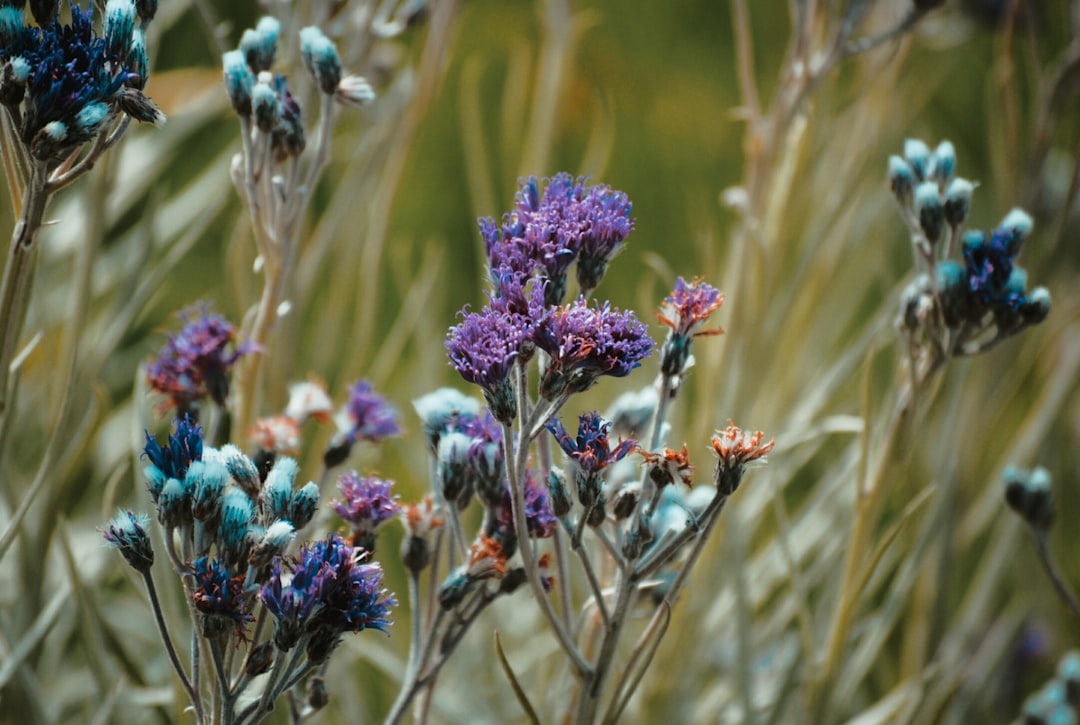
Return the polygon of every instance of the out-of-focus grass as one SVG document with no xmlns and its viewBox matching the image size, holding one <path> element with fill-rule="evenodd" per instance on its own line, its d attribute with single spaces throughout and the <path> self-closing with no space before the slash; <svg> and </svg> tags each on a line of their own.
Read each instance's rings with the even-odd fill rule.
<svg viewBox="0 0 1080 725">
<path fill-rule="evenodd" d="M 892 325 L 898 290 L 911 274 L 911 252 L 884 181 L 885 162 L 908 135 L 956 143 L 960 175 L 980 181 L 970 227 L 990 227 L 1014 204 L 1029 203 L 1038 225 L 1021 262 L 1055 297 L 1047 323 L 977 359 L 951 362 L 882 480 L 888 491 L 871 542 L 886 542 L 859 598 L 832 681 L 830 720 L 863 713 L 872 721 L 981 721 L 1013 718 L 1024 694 L 1045 676 L 1076 630 L 1037 571 L 1033 549 L 1000 503 L 999 473 L 1006 463 L 1042 463 L 1054 473 L 1065 523 L 1080 499 L 1069 487 L 1080 437 L 1077 214 L 1065 204 L 1080 134 L 1076 113 L 1059 112 L 1047 165 L 1030 168 L 1041 82 L 1070 41 L 1065 0 L 1034 3 L 1038 18 L 1004 35 L 950 8 L 929 18 L 911 38 L 847 63 L 818 88 L 788 139 L 762 215 L 736 249 L 738 213 L 721 205 L 720 192 L 741 182 L 746 150 L 728 4 L 592 3 L 571 9 L 565 36 L 544 26 L 545 13 L 561 4 L 478 0 L 457 8 L 445 53 L 425 56 L 430 27 L 383 51 L 401 56 L 375 107 L 341 117 L 330 168 L 319 186 L 293 294 L 294 306 L 268 354 L 262 413 L 280 408 L 288 381 L 316 372 L 340 401 L 346 384 L 364 375 L 401 406 L 410 434 L 352 462 L 396 479 L 408 501 L 426 490 L 426 465 L 408 401 L 441 384 L 461 385 L 445 362 L 441 340 L 457 309 L 480 300 L 482 250 L 474 218 L 508 209 L 517 176 L 571 170 L 628 192 L 638 227 L 598 293 L 647 317 L 678 275 L 701 276 L 730 293 L 720 319 L 728 334 L 697 347 L 697 366 L 673 415 L 673 443 L 685 439 L 701 471 L 708 471 L 707 435 L 727 419 L 777 435 L 778 449 L 735 500 L 673 615 L 671 629 L 626 716 L 629 720 L 747 721 L 746 701 L 775 721 L 800 721 L 833 621 L 863 450 L 879 451 L 883 416 L 893 402 L 903 355 Z M 2 442 L 3 525 L 37 475 L 46 485 L 0 565 L 0 719 L 12 721 L 179 720 L 175 687 L 135 582 L 94 531 L 116 507 L 149 508 L 134 456 L 143 428 L 162 429 L 143 396 L 138 365 L 160 346 L 174 310 L 203 298 L 237 321 L 257 295 L 253 245 L 227 172 L 238 134 L 221 90 L 216 56 L 186 2 L 169 2 L 157 24 L 160 66 L 148 89 L 171 116 L 165 130 L 134 132 L 104 165 L 52 206 L 27 330 L 44 333 L 21 373 L 17 417 Z M 512 721 L 521 717 L 494 655 L 493 628 L 538 707 L 557 712 L 564 675 L 554 646 L 528 607 L 498 607 L 478 624 L 441 678 L 433 706 L 436 721 Z M 405 663 L 405 607 L 391 639 L 372 633 L 348 640 L 329 672 L 331 703 L 322 721 L 371 719 L 387 711 Z M 766 102 L 777 91 L 788 31 L 785 3 L 769 1 L 750 8 L 759 91 Z M 644 374 L 599 386 L 568 409 L 604 408 L 614 393 L 648 384 Z M 1076 544 L 1062 525 L 1052 539 L 1069 581 L 1080 581 Z M 391 587 L 404 593 L 406 580 L 394 558 L 399 533 L 389 532 L 380 544 Z M 1018 642 L 1037 630 L 1048 636 L 1039 656 L 1020 662 Z M 327 431 L 310 434 L 302 469 L 314 472 Z M 257 16 L 254 7 L 236 7 L 231 42 Z M 75 383 L 65 412 L 60 399 L 69 359 Z M 892 8 L 883 4 L 873 22 L 887 25 Z M 552 77 L 552 57 L 563 57 L 564 73 Z"/>
</svg>

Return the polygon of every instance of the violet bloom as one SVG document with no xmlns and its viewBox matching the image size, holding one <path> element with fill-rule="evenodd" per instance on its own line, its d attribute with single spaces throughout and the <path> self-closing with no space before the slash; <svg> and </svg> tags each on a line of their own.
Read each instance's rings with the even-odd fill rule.
<svg viewBox="0 0 1080 725">
<path fill-rule="evenodd" d="M 464 430 L 471 440 L 467 452 L 468 466 L 473 475 L 476 493 L 486 507 L 493 508 L 501 504 L 506 482 L 505 476 L 506 470 L 502 427 L 489 412 L 484 417 L 473 420 Z"/>
<path fill-rule="evenodd" d="M 693 280 L 689 285 L 679 276 L 672 293 L 665 300 L 657 315 L 661 323 L 671 328 L 662 350 L 661 370 L 667 375 L 679 375 L 685 370 L 690 357 L 690 347 L 693 337 L 723 334 L 722 328 L 704 329 L 712 313 L 724 303 L 724 296 L 715 288 L 701 280 Z"/>
<path fill-rule="evenodd" d="M 531 471 L 527 471 L 525 477 L 524 494 L 524 510 L 529 538 L 548 538 L 554 533 L 557 521 L 551 509 L 547 490 L 536 482 L 534 476 Z M 501 531 L 509 532 L 514 530 L 511 498 L 511 494 L 508 486 L 503 487 L 503 498 L 499 513 L 499 527 Z"/>
<path fill-rule="evenodd" d="M 335 500 L 330 503 L 332 507 L 349 525 L 352 531 L 350 539 L 352 544 L 372 553 L 375 548 L 376 530 L 382 523 L 398 514 L 400 510 L 397 496 L 391 494 L 393 481 L 380 479 L 375 477 L 362 477 L 354 470 L 341 475 L 339 486 L 343 496 L 342 500 Z"/>
<path fill-rule="evenodd" d="M 192 594 L 194 606 L 203 615 L 202 628 L 204 636 L 211 637 L 223 634 L 232 626 L 239 637 L 243 638 L 247 623 L 254 619 L 249 611 L 251 601 L 244 593 L 244 574 L 231 578 L 228 570 L 222 563 L 203 556 L 193 563 L 195 584 Z"/>
<path fill-rule="evenodd" d="M 156 359 L 148 365 L 147 380 L 152 389 L 168 397 L 168 407 L 188 408 L 208 395 L 219 405 L 224 405 L 228 394 L 230 370 L 240 357 L 254 351 L 254 346 L 246 343 L 227 350 L 235 342 L 236 329 L 220 315 L 209 313 L 207 305 L 203 304 L 196 309 L 190 308 L 178 314 L 184 325 L 178 334 L 170 338 Z"/>
<path fill-rule="evenodd" d="M 638 320 L 632 311 L 622 312 L 606 303 L 590 307 L 582 297 L 572 304 L 559 307 L 538 323 L 534 333 L 535 344 L 549 355 L 551 361 L 539 387 L 542 397 L 551 400 L 567 393 L 581 392 L 592 386 L 600 375 L 623 377 L 639 366 L 641 361 L 651 353 L 653 344 L 645 325 Z"/>
<path fill-rule="evenodd" d="M 286 651 L 295 646 L 304 635 L 320 646 L 319 654 L 324 659 L 343 632 L 357 632 L 370 628 L 385 632 L 390 625 L 390 607 L 396 606 L 396 599 L 382 586 L 382 569 L 377 563 L 361 564 L 362 551 L 348 544 L 336 534 L 331 534 L 327 539 L 302 548 L 291 562 L 293 574 L 288 583 L 284 582 L 280 558 L 274 561 L 270 578 L 258 594 L 267 609 L 277 620 L 274 638 L 279 649 Z M 309 661 L 313 653 L 309 642 Z"/>
<path fill-rule="evenodd" d="M 448 330 L 445 343 L 450 362 L 466 381 L 480 385 L 493 415 L 502 423 L 511 423 L 517 411 L 517 404 L 510 378 L 513 365 L 525 336 L 525 332 L 519 318 L 485 305 L 480 313 L 462 312 L 462 322 Z"/>
<path fill-rule="evenodd" d="M 625 240 L 634 227 L 634 220 L 629 216 L 632 212 L 632 204 L 625 193 L 613 190 L 608 185 L 598 185 L 590 188 L 581 203 L 581 215 L 585 222 L 580 238 L 577 277 L 582 294 L 587 295 L 599 285 L 612 258 L 622 250 Z"/>
<path fill-rule="evenodd" d="M 365 440 L 376 443 L 388 437 L 400 434 L 401 429 L 397 421 L 397 411 L 382 396 L 375 393 L 372 386 L 368 381 L 360 380 L 350 390 L 350 396 L 347 408 L 347 418 L 350 424 L 348 435 L 352 441 Z"/>
</svg>

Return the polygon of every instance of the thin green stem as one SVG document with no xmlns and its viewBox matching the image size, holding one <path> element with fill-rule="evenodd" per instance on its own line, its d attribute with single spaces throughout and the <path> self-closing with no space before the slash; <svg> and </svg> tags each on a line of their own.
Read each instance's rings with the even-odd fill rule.
<svg viewBox="0 0 1080 725">
<path fill-rule="evenodd" d="M 196 717 L 196 723 L 200 724 L 205 722 L 201 700 L 191 683 L 184 669 L 167 628 L 154 582 L 151 574 L 149 570 L 142 572 L 142 574 L 157 627 L 172 665 L 180 680 L 183 688 L 191 701 Z"/>
<path fill-rule="evenodd" d="M 1035 542 L 1038 555 L 1041 563 L 1061 600 L 1075 615 L 1080 616 L 1080 602 L 1066 583 L 1055 563 L 1049 548 L 1047 531 L 1031 528 Z"/>
</svg>

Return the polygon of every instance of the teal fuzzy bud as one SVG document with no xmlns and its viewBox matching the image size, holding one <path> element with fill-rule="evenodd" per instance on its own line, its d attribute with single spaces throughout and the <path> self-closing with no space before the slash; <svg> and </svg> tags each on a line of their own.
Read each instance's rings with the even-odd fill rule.
<svg viewBox="0 0 1080 725">
<path fill-rule="evenodd" d="M 1005 232 L 1010 235 L 1008 250 L 1009 254 L 1014 256 L 1018 254 L 1023 244 L 1030 235 L 1033 227 L 1032 217 L 1020 208 L 1012 208 L 999 225 L 998 230 Z"/>
<path fill-rule="evenodd" d="M 936 183 L 927 181 L 920 184 L 916 187 L 914 194 L 914 209 L 922 230 L 931 245 L 935 245 L 941 238 L 945 222 L 944 210 Z"/>
<path fill-rule="evenodd" d="M 167 529 L 177 528 L 190 521 L 190 501 L 183 483 L 179 479 L 169 478 L 166 482 L 161 491 L 158 502 L 158 521 Z"/>
<path fill-rule="evenodd" d="M 955 171 L 957 162 L 955 149 L 952 143 L 946 140 L 941 142 L 934 151 L 933 168 L 933 175 L 943 185 L 948 184 L 953 178 Z"/>
<path fill-rule="evenodd" d="M 918 181 L 923 181 L 927 179 L 932 169 L 933 161 L 933 157 L 929 148 L 926 143 L 918 139 L 906 139 L 904 145 L 904 158 L 912 169 Z"/>
<path fill-rule="evenodd" d="M 1070 650 L 1060 659 L 1057 669 L 1057 678 L 1065 684 L 1067 698 L 1070 703 L 1074 705 L 1080 704 L 1080 651 Z"/>
<path fill-rule="evenodd" d="M 149 72 L 149 60 L 146 50 L 144 31 L 137 29 L 132 34 L 131 43 L 128 52 L 128 66 L 135 77 L 124 82 L 126 86 L 143 90 L 148 80 Z"/>
<path fill-rule="evenodd" d="M 560 518 L 569 513 L 572 507 L 572 501 L 562 473 L 553 468 L 548 478 L 549 504 L 553 515 Z"/>
<path fill-rule="evenodd" d="M 240 44 L 240 49 L 243 53 L 249 66 L 257 73 L 270 70 L 275 60 L 278 41 L 282 23 L 272 16 L 264 16 L 259 21 L 255 29 L 248 29 L 243 33 Z"/>
<path fill-rule="evenodd" d="M 888 164 L 888 177 L 890 188 L 902 207 L 908 206 L 911 202 L 913 190 L 917 180 L 913 169 L 905 160 L 898 156 L 894 155 L 889 157 Z"/>
<path fill-rule="evenodd" d="M 154 560 L 154 554 L 150 538 L 145 529 L 148 519 L 145 515 L 139 515 L 129 511 L 121 511 L 115 518 L 111 520 L 107 528 L 103 531 L 103 535 L 108 545 L 119 550 L 121 554 L 132 568 L 144 574 L 149 572 Z"/>
<path fill-rule="evenodd" d="M 307 26 L 300 31 L 300 43 L 301 55 L 305 65 L 316 81 L 321 91 L 328 95 L 334 95 L 341 80 L 342 74 L 341 62 L 335 44 L 316 26 Z"/>
<path fill-rule="evenodd" d="M 104 25 L 106 54 L 111 58 L 122 62 L 126 61 L 131 46 L 133 33 L 135 29 L 136 8 L 133 0 L 108 0 L 105 9 L 105 27 Z"/>
<path fill-rule="evenodd" d="M 452 432 L 442 436 L 438 448 L 438 467 L 439 479 L 443 495 L 448 502 L 456 502 L 471 489 L 469 474 L 469 459 L 468 452 L 472 441 L 470 437 L 460 432 Z"/>
<path fill-rule="evenodd" d="M 256 80 L 255 76 L 249 67 L 242 51 L 236 50 L 224 53 L 222 57 L 226 90 L 233 109 L 242 117 L 250 117 L 252 110 L 252 93 Z"/>
<path fill-rule="evenodd" d="M 319 498 L 319 489 L 315 482 L 310 482 L 294 493 L 291 500 L 288 520 L 292 523 L 296 530 L 300 530 L 310 522 L 317 510 Z"/>
<path fill-rule="evenodd" d="M 218 526 L 218 545 L 221 557 L 232 569 L 238 567 L 246 561 L 249 544 L 248 535 L 250 525 L 254 517 L 254 507 L 250 499 L 244 491 L 235 487 L 230 487 L 225 493 L 221 520 Z"/>
<path fill-rule="evenodd" d="M 944 216 L 947 223 L 954 228 L 958 227 L 967 219 L 975 186 L 971 182 L 961 178 L 957 178 L 952 180 L 946 190 L 944 200 Z"/>
<path fill-rule="evenodd" d="M 0 8 L 0 47 L 7 48 L 15 48 L 18 41 L 22 36 L 26 23 L 22 8 L 6 5 Z"/>
<path fill-rule="evenodd" d="M 295 530 L 291 522 L 284 520 L 277 520 L 264 530 L 252 548 L 249 558 L 249 563 L 256 568 L 261 568 L 269 565 L 275 557 L 283 554 L 295 536 Z"/>
<path fill-rule="evenodd" d="M 162 490 L 167 480 L 165 475 L 156 465 L 148 465 L 143 470 L 144 475 L 147 484 L 147 488 L 153 502 L 157 504 Z"/>
<path fill-rule="evenodd" d="M 288 518 L 293 494 L 293 488 L 298 468 L 296 461 L 290 457 L 278 457 L 268 474 L 261 493 L 263 505 L 272 519 L 281 519 Z"/>
<path fill-rule="evenodd" d="M 229 473 L 220 462 L 213 460 L 206 460 L 190 464 L 187 477 L 191 477 L 193 469 L 200 470 L 192 495 L 192 513 L 195 519 L 210 524 L 215 524 L 221 517 L 224 493 L 229 479 Z M 198 469 L 196 469 L 196 463 L 200 464 Z"/>
<path fill-rule="evenodd" d="M 1015 511 L 1033 528 L 1039 531 L 1047 531 L 1052 527 L 1056 513 L 1053 500 L 1050 475 L 1046 469 L 1037 467 L 1029 473 L 1010 466 L 1005 471 L 1003 475 L 1006 502 Z"/>
<path fill-rule="evenodd" d="M 277 94 L 269 84 L 260 80 L 254 87 L 252 91 L 252 108 L 256 125 L 260 131 L 267 134 L 272 133 L 279 120 L 281 111 L 280 104 Z"/>
<path fill-rule="evenodd" d="M 1037 287 L 1032 291 L 1028 297 L 1027 302 L 1021 309 L 1022 314 L 1026 323 L 1031 324 L 1037 324 L 1045 320 L 1050 312 L 1051 306 L 1051 297 L 1049 291 L 1044 287 Z"/>
<path fill-rule="evenodd" d="M 251 496 L 256 496 L 261 487 L 261 482 L 258 470 L 254 463 L 235 445 L 229 444 L 221 448 L 221 455 L 225 466 L 233 480 L 246 492 Z"/>
<path fill-rule="evenodd" d="M 7 61 L 0 72 L 0 104 L 10 107 L 19 105 L 25 96 L 26 86 L 30 71 L 30 65 L 24 58 L 17 56 Z M 0 8 L 0 19 L 3 12 L 6 8 Z"/>
<path fill-rule="evenodd" d="M 110 113 L 109 107 L 105 104 L 100 102 L 91 102 L 82 108 L 76 115 L 76 124 L 81 132 L 88 136 L 96 135 L 108 118 Z"/>
</svg>

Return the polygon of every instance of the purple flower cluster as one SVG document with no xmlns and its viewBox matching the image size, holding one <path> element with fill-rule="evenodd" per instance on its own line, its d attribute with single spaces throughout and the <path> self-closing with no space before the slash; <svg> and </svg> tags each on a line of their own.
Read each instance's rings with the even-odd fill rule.
<svg viewBox="0 0 1080 725">
<path fill-rule="evenodd" d="M 385 632 L 390 625 L 390 608 L 397 605 L 396 599 L 382 586 L 382 569 L 378 563 L 361 563 L 362 551 L 346 543 L 340 536 L 333 534 L 326 539 L 302 548 L 295 557 L 285 561 L 292 571 L 291 579 L 283 571 L 282 558 L 276 559 L 272 566 L 270 579 L 259 592 L 260 599 L 277 621 L 274 643 L 283 651 L 290 650 L 305 636 L 333 641 L 344 632 L 357 632 L 371 628 Z"/>
<path fill-rule="evenodd" d="M 659 321 L 672 329 L 674 335 L 685 337 L 722 334 L 723 330 L 719 328 L 708 330 L 701 329 L 706 325 L 711 314 L 723 304 L 724 296 L 720 291 L 699 279 L 694 280 L 687 284 L 683 278 L 679 277 L 671 294 L 665 298 L 664 303 L 658 314 Z"/>
<path fill-rule="evenodd" d="M 479 224 L 490 268 L 496 281 L 502 270 L 509 270 L 528 277 L 538 273 L 548 281 L 545 290 L 547 305 L 560 304 L 565 294 L 567 273 L 574 261 L 578 261 L 577 278 L 582 291 L 587 294 L 598 285 L 611 258 L 619 251 L 633 227 L 632 206 L 626 195 L 605 185 L 586 186 L 584 178 L 576 179 L 566 172 L 540 182 L 534 176 L 524 179 L 515 197 L 515 209 L 504 217 L 500 226 L 492 218 L 481 218 Z"/>
<path fill-rule="evenodd" d="M 195 587 L 192 596 L 195 608 L 204 615 L 203 625 L 204 633 L 208 636 L 223 633 L 229 622 L 233 625 L 238 635 L 243 638 L 247 623 L 254 619 L 250 613 L 251 598 L 244 596 L 244 575 L 230 577 L 228 569 L 222 563 L 203 556 L 194 562 Z"/>
<path fill-rule="evenodd" d="M 583 297 L 571 304 L 557 308 L 538 323 L 534 335 L 535 345 L 549 355 L 550 363 L 541 383 L 541 395 L 548 399 L 554 399 L 566 391 L 581 392 L 591 387 L 599 376 L 625 377 L 652 352 L 653 343 L 644 324 L 639 321 L 632 311 L 622 312 L 606 303 L 589 307 Z"/>
<path fill-rule="evenodd" d="M 373 550 L 375 531 L 382 523 L 398 514 L 401 508 L 397 496 L 391 494 L 393 481 L 380 479 L 376 477 L 362 477 L 354 470 L 340 476 L 339 487 L 344 498 L 330 502 L 333 508 L 350 526 L 354 545 L 362 546 L 367 551 Z"/>
<path fill-rule="evenodd" d="M 235 328 L 220 315 L 209 313 L 207 305 L 203 304 L 196 309 L 189 308 L 179 314 L 184 326 L 177 335 L 170 337 L 157 358 L 150 363 L 147 370 L 147 381 L 152 389 L 168 397 L 168 407 L 188 408 L 208 395 L 219 405 L 224 405 L 228 392 L 230 369 L 241 356 L 255 351 L 255 347 L 246 343 L 238 346 L 231 352 L 226 351 L 236 336 Z"/>
<path fill-rule="evenodd" d="M 632 440 L 620 441 L 613 449 L 608 433 L 611 423 L 605 420 L 596 412 L 582 414 L 579 418 L 578 436 L 573 440 L 560 421 L 554 418 L 546 424 L 547 429 L 551 432 L 560 446 L 582 471 L 593 474 L 622 459 L 635 448 L 637 442 Z"/>
</svg>

